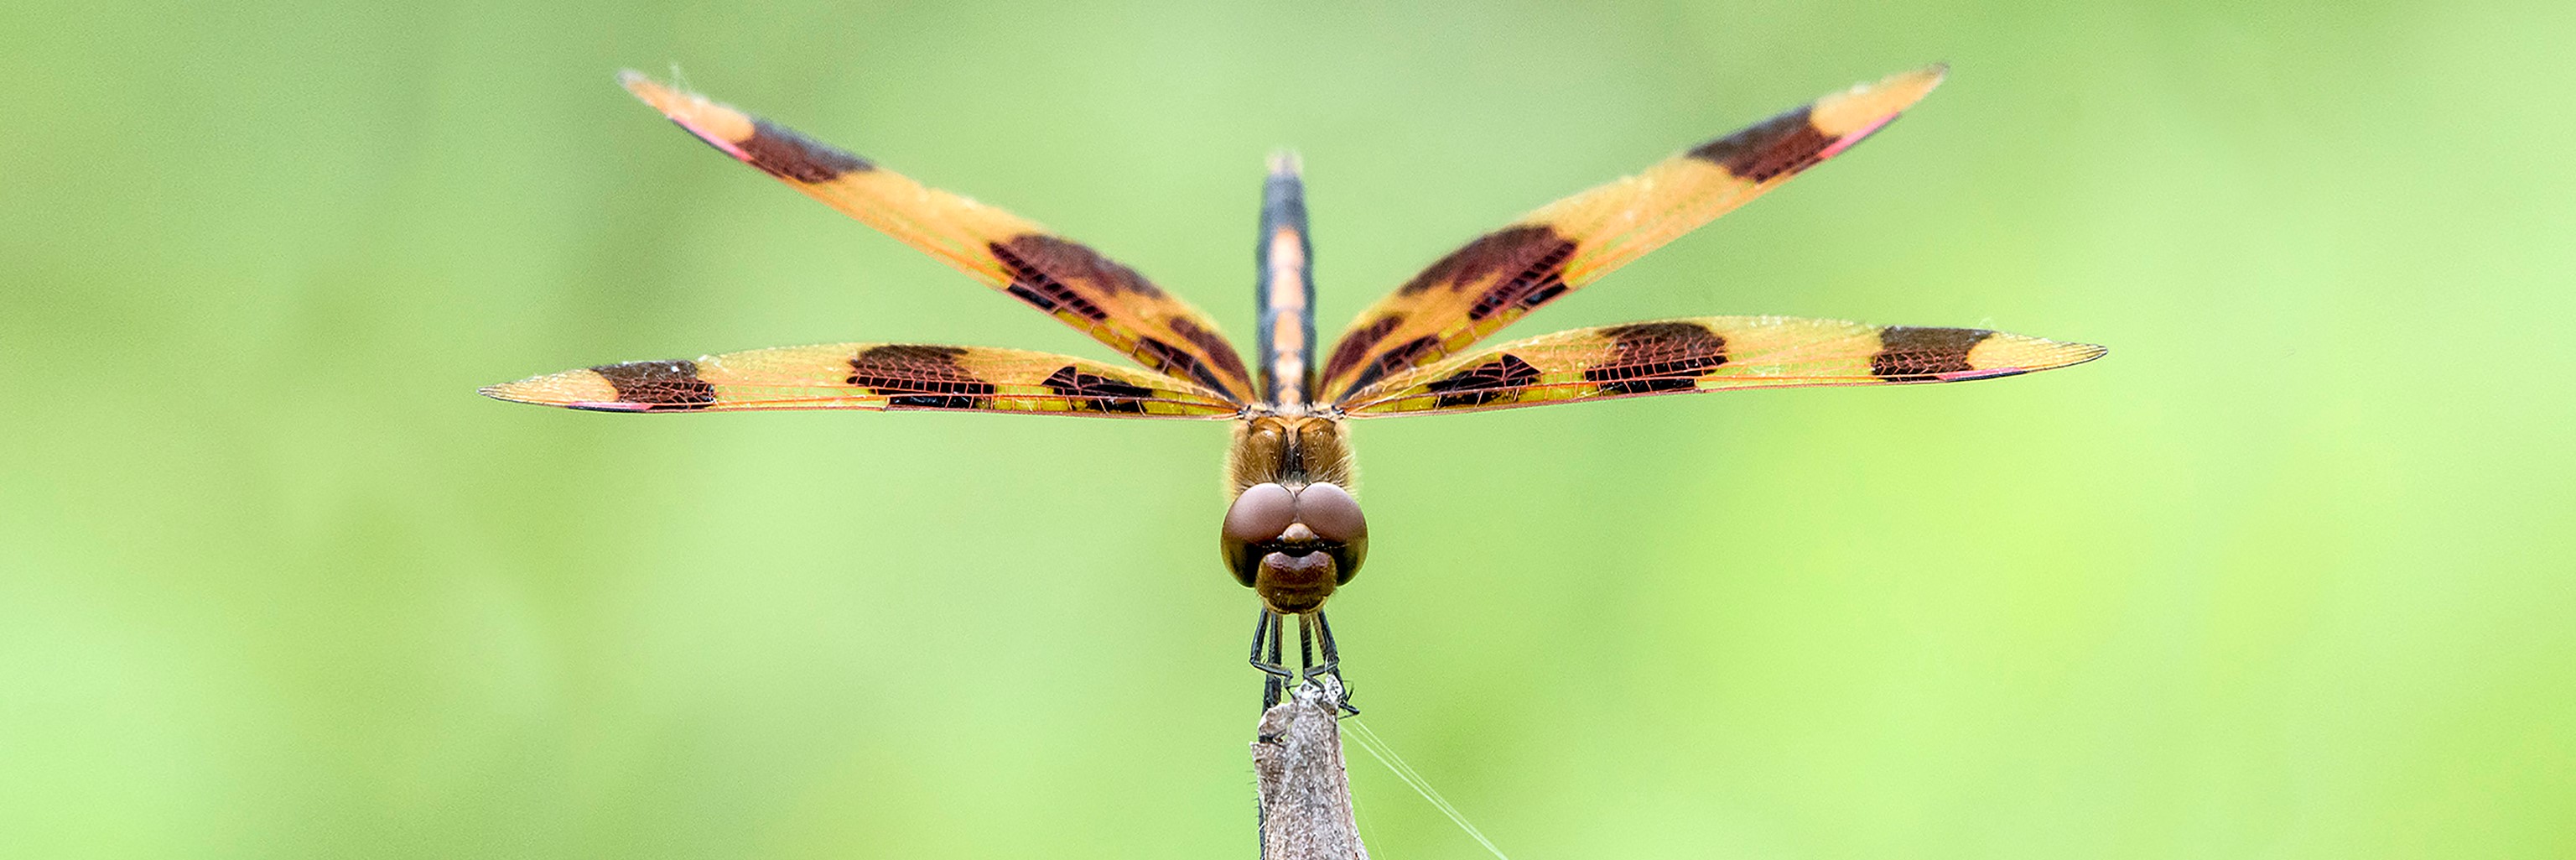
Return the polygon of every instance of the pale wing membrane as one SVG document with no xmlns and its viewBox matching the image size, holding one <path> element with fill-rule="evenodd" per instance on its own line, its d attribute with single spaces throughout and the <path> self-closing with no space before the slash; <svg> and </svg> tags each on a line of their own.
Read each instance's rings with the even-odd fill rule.
<svg viewBox="0 0 2576 860">
<path fill-rule="evenodd" d="M 1936 66 L 1893 76 L 1829 96 L 1667 158 L 1641 172 L 1552 203 L 1453 252 L 1359 315 L 1341 336 L 1322 369 L 1321 397 L 1347 404 L 1351 394 L 1384 377 L 1453 355 L 1524 315 L 1788 181 L 1807 168 L 1835 156 L 1886 125 L 1940 82 L 1945 70 Z"/>
<path fill-rule="evenodd" d="M 2003 377 L 2083 363 L 2105 354 L 2102 347 L 1978 329 L 1867 325 L 1835 320 L 1741 316 L 1676 319 L 1565 331 L 1492 347 L 1386 378 L 1349 398 L 1343 406 L 1352 417 L 1494 409 L 1623 397 L 1757 388 L 1950 382 Z"/>
<path fill-rule="evenodd" d="M 563 372 L 481 389 L 483 394 L 502 400 L 598 411 L 654 412 L 832 409 L 1022 412 L 1138 418 L 1232 418 L 1240 408 L 1226 397 L 1162 375 L 1063 355 L 1008 349 L 912 344 L 837 344 L 753 350 L 682 360 L 628 362 Z"/>
<path fill-rule="evenodd" d="M 1241 401 L 1249 401 L 1253 389 L 1240 356 L 1209 317 L 1180 298 L 1163 291 L 1131 269 L 1012 213 L 922 184 L 862 158 L 692 93 L 675 90 L 628 71 L 620 80 L 631 92 L 716 149 L 766 172 L 799 191 L 919 249 L 1088 334 L 1149 368 L 1187 380 Z"/>
</svg>

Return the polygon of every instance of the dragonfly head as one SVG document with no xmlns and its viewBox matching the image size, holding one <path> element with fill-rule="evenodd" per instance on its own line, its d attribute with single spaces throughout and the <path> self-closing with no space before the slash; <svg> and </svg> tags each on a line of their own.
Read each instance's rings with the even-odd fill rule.
<svg viewBox="0 0 2576 860">
<path fill-rule="evenodd" d="M 1221 532 L 1221 552 L 1239 582 L 1256 590 L 1269 608 L 1284 613 L 1302 613 L 1318 608 L 1337 586 L 1349 582 L 1366 555 L 1367 525 L 1356 499 L 1336 483 L 1318 482 L 1289 487 L 1280 483 L 1258 483 L 1242 491 L 1227 512 Z"/>
</svg>

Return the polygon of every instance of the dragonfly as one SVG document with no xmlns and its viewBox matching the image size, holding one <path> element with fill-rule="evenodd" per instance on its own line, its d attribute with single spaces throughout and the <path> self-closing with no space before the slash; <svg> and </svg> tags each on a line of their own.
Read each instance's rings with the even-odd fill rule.
<svg viewBox="0 0 2576 860">
<path fill-rule="evenodd" d="M 1263 674 L 1265 710 L 1292 684 L 1341 671 L 1324 605 L 1364 565 L 1371 536 L 1354 489 L 1353 419 L 1478 411 L 1688 393 L 1810 386 L 1880 386 L 1995 379 L 2098 359 L 2105 348 L 1975 328 L 1896 326 L 1777 316 L 1700 316 L 1581 328 L 1476 349 L 1492 333 L 1834 157 L 1881 130 L 1940 83 L 1947 69 L 1934 65 L 1854 86 L 1674 154 L 1640 171 L 1546 205 L 1449 253 L 1360 313 L 1327 349 L 1319 349 L 1302 167 L 1291 153 L 1270 158 L 1255 241 L 1256 351 L 1249 365 L 1208 315 L 1124 265 L 1021 216 L 913 180 L 867 159 L 731 107 L 627 71 L 621 85 L 702 142 L 1096 339 L 1135 367 L 1034 350 L 899 342 L 830 344 L 605 364 L 486 387 L 480 393 L 507 401 L 625 414 L 820 409 L 1018 413 L 1115 418 L 1226 421 L 1233 427 L 1223 482 L 1232 499 L 1218 526 L 1221 561 L 1260 601 L 1249 662 Z M 1299 667 L 1288 669 L 1283 652 L 1288 618 L 1297 619 Z"/>
</svg>

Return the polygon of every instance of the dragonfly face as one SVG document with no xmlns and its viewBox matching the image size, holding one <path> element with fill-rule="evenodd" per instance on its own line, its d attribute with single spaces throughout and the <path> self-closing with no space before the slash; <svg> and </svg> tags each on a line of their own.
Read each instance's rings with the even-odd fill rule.
<svg viewBox="0 0 2576 860">
<path fill-rule="evenodd" d="M 1337 586 L 1348 583 L 1366 557 L 1367 525 L 1358 502 L 1345 488 L 1350 479 L 1351 458 L 1340 421 L 1318 416 L 1258 416 L 1243 422 L 1235 444 L 1233 478 L 1237 492 L 1220 529 L 1220 552 L 1240 584 L 1254 589 L 1268 610 L 1300 615 L 1318 610 Z"/>
<path fill-rule="evenodd" d="M 1294 157 L 1274 158 L 1265 187 L 1256 252 L 1257 347 L 1248 364 L 1209 316 L 1120 263 L 1015 214 L 925 185 L 867 160 L 732 108 L 626 73 L 627 88 L 704 142 L 1090 336 L 1140 368 L 1028 350 L 905 343 L 831 344 L 602 365 L 483 388 L 496 399 L 600 411 L 647 413 L 799 409 L 964 411 L 1230 421 L 1236 426 L 1219 544 L 1227 567 L 1263 600 L 1251 661 L 1269 675 L 1268 701 L 1298 677 L 1280 664 L 1284 619 L 1293 615 L 1323 653 L 1304 675 L 1336 671 L 1337 656 L 1321 604 L 1354 574 L 1367 554 L 1367 526 L 1354 497 L 1346 419 L 1489 410 L 1667 394 L 1801 386 L 1871 386 L 1990 379 L 2079 364 L 2103 355 L 2102 347 L 1976 329 L 1896 326 L 1764 316 L 1692 317 L 1577 329 L 1476 349 L 1502 327 L 1838 155 L 1882 128 L 1941 81 L 1935 66 L 1850 88 L 1667 157 L 1638 173 L 1555 202 L 1457 248 L 1365 310 L 1319 352 L 1302 181 Z"/>
</svg>

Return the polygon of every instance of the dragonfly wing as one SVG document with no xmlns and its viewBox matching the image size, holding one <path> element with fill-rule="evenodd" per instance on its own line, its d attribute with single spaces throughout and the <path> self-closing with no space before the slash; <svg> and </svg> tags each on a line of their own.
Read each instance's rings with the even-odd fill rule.
<svg viewBox="0 0 2576 860">
<path fill-rule="evenodd" d="M 1139 418 L 1230 418 L 1241 408 L 1230 399 L 1190 383 L 1157 374 L 1064 355 L 1010 349 L 913 344 L 838 344 L 753 350 L 677 360 L 627 362 L 562 372 L 484 388 L 481 393 L 502 400 L 596 411 L 645 412 L 829 409 L 1021 412 Z"/>
<path fill-rule="evenodd" d="M 1324 364 L 1319 390 L 1327 401 L 1346 402 L 1351 394 L 1381 378 L 1453 355 L 1524 315 L 1790 180 L 1803 170 L 1836 155 L 1880 129 L 1938 84 L 1945 70 L 1938 66 L 1900 74 L 1834 94 L 1667 158 L 1640 172 L 1552 203 L 1451 253 L 1359 315 L 1344 331 Z"/>
<path fill-rule="evenodd" d="M 1206 314 L 1123 265 L 1010 212 L 928 186 L 855 155 L 696 94 L 673 89 L 630 71 L 620 75 L 624 86 L 686 130 L 725 154 L 765 171 L 791 187 L 939 259 L 1097 339 L 1148 368 L 1194 382 L 1238 400 L 1250 400 L 1252 387 L 1240 355 Z"/>
<path fill-rule="evenodd" d="M 1343 407 L 1353 417 L 1494 409 L 1637 396 L 1758 388 L 1951 382 L 2002 377 L 2079 364 L 2103 355 L 2104 347 L 1977 329 L 1867 325 L 1835 320 L 1740 316 L 1675 319 L 1564 331 L 1484 349 L 1388 377 L 1350 396 Z"/>
</svg>

